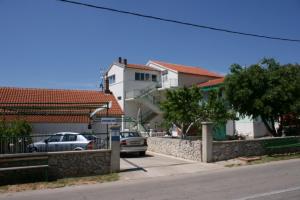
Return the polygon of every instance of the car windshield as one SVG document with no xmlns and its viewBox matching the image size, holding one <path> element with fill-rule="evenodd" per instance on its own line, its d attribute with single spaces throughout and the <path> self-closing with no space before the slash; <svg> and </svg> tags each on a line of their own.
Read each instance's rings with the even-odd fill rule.
<svg viewBox="0 0 300 200">
<path fill-rule="evenodd" d="M 140 137 L 140 135 L 136 132 L 124 132 L 120 133 L 120 135 L 121 138 L 136 137 Z"/>
</svg>

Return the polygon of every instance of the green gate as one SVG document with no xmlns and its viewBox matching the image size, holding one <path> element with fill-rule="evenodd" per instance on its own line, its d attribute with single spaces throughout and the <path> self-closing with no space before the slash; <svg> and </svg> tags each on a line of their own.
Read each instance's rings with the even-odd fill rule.
<svg viewBox="0 0 300 200">
<path fill-rule="evenodd" d="M 213 139 L 216 140 L 220 141 L 221 140 L 226 140 L 226 123 L 220 123 L 218 124 L 214 124 L 213 129 Z"/>
</svg>

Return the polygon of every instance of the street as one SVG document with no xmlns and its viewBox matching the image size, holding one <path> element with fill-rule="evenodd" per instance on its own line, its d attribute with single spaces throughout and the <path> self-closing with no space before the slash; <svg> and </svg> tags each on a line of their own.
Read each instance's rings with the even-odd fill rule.
<svg viewBox="0 0 300 200">
<path fill-rule="evenodd" d="M 300 199 L 300 159 L 295 160 L 281 161 L 258 165 L 213 170 L 177 175 L 138 179 L 134 180 L 123 180 L 109 183 L 62 188 L 38 191 L 31 191 L 7 194 L 1 194 L 0 199 L 10 200 L 14 199 L 27 200 L 39 200 L 66 199 L 79 200 L 83 199 L 87 200 L 94 199 L 120 199 L 124 200 L 129 199 L 173 199 L 208 199 L 212 200 L 225 199 L 243 200 L 250 199 L 260 200 L 279 199 L 283 199 L 296 200 Z"/>
</svg>

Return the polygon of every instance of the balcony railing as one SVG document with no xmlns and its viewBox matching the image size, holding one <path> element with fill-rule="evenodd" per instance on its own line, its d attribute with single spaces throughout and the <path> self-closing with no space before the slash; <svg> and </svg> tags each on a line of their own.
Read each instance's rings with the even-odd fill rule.
<svg viewBox="0 0 300 200">
<path fill-rule="evenodd" d="M 178 79 L 167 79 L 169 80 L 162 81 L 162 88 L 165 88 L 178 87 Z"/>
</svg>

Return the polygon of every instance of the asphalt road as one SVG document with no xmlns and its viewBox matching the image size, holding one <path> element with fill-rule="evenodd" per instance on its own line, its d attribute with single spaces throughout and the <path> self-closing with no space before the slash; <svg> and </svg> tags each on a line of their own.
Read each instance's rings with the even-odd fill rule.
<svg viewBox="0 0 300 200">
<path fill-rule="evenodd" d="M 224 169 L 217 169 L 214 171 L 205 171 L 187 174 L 149 178 L 128 181 L 123 180 L 117 182 L 93 185 L 80 186 L 40 191 L 32 191 L 10 194 L 1 194 L 0 199 L 11 200 L 11 199 L 30 200 L 55 200 L 60 199 L 69 200 L 67 199 L 78 200 L 102 199 L 115 200 L 119 199 L 126 200 L 132 200 L 136 199 L 143 200 L 170 199 L 174 200 L 191 199 L 199 200 L 203 199 L 216 200 L 220 199 L 243 200 L 249 199 L 262 200 L 276 199 L 300 200 L 300 159 L 295 160 L 275 162 L 266 164 Z"/>
</svg>

